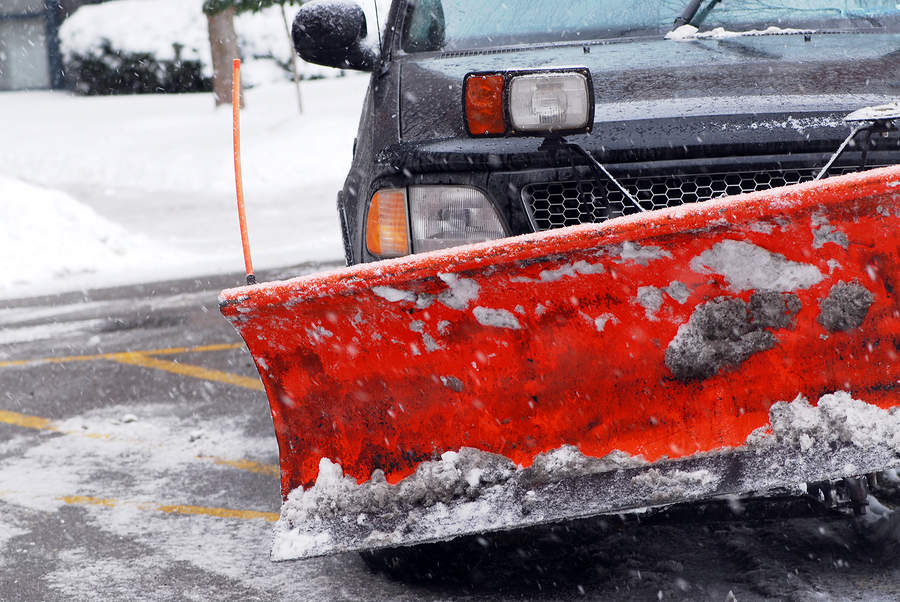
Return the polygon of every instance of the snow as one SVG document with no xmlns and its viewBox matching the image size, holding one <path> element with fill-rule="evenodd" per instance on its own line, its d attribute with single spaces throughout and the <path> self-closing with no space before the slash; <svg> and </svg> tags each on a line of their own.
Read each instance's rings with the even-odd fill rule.
<svg viewBox="0 0 900 602">
<path fill-rule="evenodd" d="M 533 279 L 525 277 L 517 277 L 512 279 L 513 282 L 551 282 L 560 280 L 566 277 L 577 277 L 578 275 L 605 274 L 605 269 L 602 263 L 590 263 L 584 260 L 580 260 L 571 264 L 564 264 L 558 268 L 542 270 L 539 274 L 537 279 Z"/>
<path fill-rule="evenodd" d="M 480 287 L 476 281 L 471 279 L 462 278 L 455 274 L 449 273 L 441 273 L 437 275 L 449 288 L 438 296 L 438 301 L 453 309 L 464 310 L 474 301 L 478 298 Z"/>
<path fill-rule="evenodd" d="M 659 311 L 664 301 L 661 290 L 659 288 L 651 286 L 643 286 L 638 288 L 638 293 L 635 301 L 645 309 L 646 317 L 650 320 L 656 320 L 655 314 Z"/>
<path fill-rule="evenodd" d="M 211 94 L 76 97 L 63 92 L 7 92 L 0 95 L 0 114 L 22 116 L 5 122 L 0 140 L 0 256 L 7 260 L 7 275 L 0 283 L 0 299 L 115 285 L 242 270 L 243 264 L 235 204 L 230 106 L 215 110 Z M 334 202 L 350 166 L 353 141 L 368 77 L 357 75 L 303 83 L 305 114 L 298 115 L 292 83 L 269 85 L 247 91 L 247 108 L 242 114 L 243 170 L 251 248 L 257 270 L 312 261 L 337 261 L 344 257 Z"/>
<path fill-rule="evenodd" d="M 518 330 L 523 328 L 514 314 L 507 310 L 482 307 L 478 306 L 473 309 L 473 314 L 478 322 L 483 325 L 492 327 Z"/>
<path fill-rule="evenodd" d="M 647 265 L 652 261 L 672 256 L 670 252 L 655 246 L 643 246 L 638 243 L 632 242 L 625 242 L 619 255 L 622 262 L 631 261 L 643 266 Z"/>
<path fill-rule="evenodd" d="M 725 240 L 717 243 L 710 249 L 691 260 L 690 265 L 691 269 L 699 273 L 717 273 L 725 277 L 731 290 L 738 292 L 746 290 L 765 290 L 785 292 L 808 288 L 820 282 L 824 277 L 814 265 L 787 260 L 783 255 L 773 253 L 749 242 L 733 240 Z"/>
<path fill-rule="evenodd" d="M 0 523 L 0 552 L 2 552 L 7 542 L 14 538 L 28 533 L 28 531 L 23 529 L 6 524 Z"/>
<path fill-rule="evenodd" d="M 700 32 L 697 27 L 687 24 L 681 26 L 666 34 L 665 38 L 669 40 L 682 41 L 689 41 L 701 39 L 709 39 L 718 40 L 739 37 L 748 37 L 774 35 L 814 34 L 817 30 L 806 30 L 791 28 L 782 28 L 775 26 L 771 26 L 763 30 L 731 31 L 722 27 L 718 27 L 708 31 Z"/>
<path fill-rule="evenodd" d="M 540 271 L 539 278 L 543 282 L 556 281 L 566 277 L 575 277 L 580 274 L 584 275 L 595 274 L 601 274 L 605 272 L 605 268 L 601 263 L 593 264 L 583 261 L 578 261 L 571 265 L 564 265 L 556 269 Z"/>
<path fill-rule="evenodd" d="M 849 246 L 849 240 L 846 234 L 827 222 L 823 217 L 824 222 L 817 228 L 813 227 L 813 237 L 814 235 L 813 247 L 819 249 L 828 243 L 833 243 L 847 250 Z"/>
<path fill-rule="evenodd" d="M 52 339 L 77 333 L 86 333 L 94 331 L 107 321 L 99 319 L 91 319 L 56 323 L 49 323 L 19 327 L 4 327 L 0 332 L 0 345 L 9 345 L 15 343 Z"/>
<path fill-rule="evenodd" d="M 891 103 L 881 105 L 866 107 L 857 110 L 848 115 L 845 119 L 847 121 L 868 121 L 883 120 L 887 119 L 891 120 L 900 119 L 900 101 L 895 101 Z"/>
<path fill-rule="evenodd" d="M 602 332 L 610 321 L 614 324 L 619 323 L 619 320 L 613 314 L 609 313 L 605 313 L 600 316 L 594 319 L 593 322 L 598 332 Z"/>
<path fill-rule="evenodd" d="M 497 511 L 510 492 L 531 483 L 554 482 L 573 477 L 636 467 L 646 464 L 643 459 L 615 451 L 603 458 L 586 457 L 574 446 L 563 447 L 537 456 L 530 468 L 518 467 L 503 456 L 465 447 L 458 451 L 445 451 L 438 460 L 420 463 L 413 474 L 396 485 L 388 484 L 381 470 L 374 471 L 370 480 L 360 485 L 351 477 L 344 475 L 340 465 L 326 458 L 320 459 L 318 478 L 310 489 L 296 488 L 282 507 L 281 518 L 276 526 L 272 554 L 274 561 L 316 555 L 335 546 L 329 525 L 353 516 L 358 527 L 367 527 L 371 518 L 391 513 L 416 515 L 431 528 L 450 535 L 460 532 L 461 524 L 467 533 L 513 523 L 518 510 Z M 396 541 L 396 535 L 372 530 L 366 539 L 371 545 Z"/>
<path fill-rule="evenodd" d="M 698 486 L 708 486 L 718 482 L 718 477 L 712 474 L 708 470 L 702 469 L 694 471 L 685 471 L 677 470 L 668 475 L 664 475 L 658 469 L 652 468 L 631 478 L 632 483 L 648 490 L 647 498 L 649 502 L 661 501 L 666 499 L 670 499 L 674 496 L 688 496 L 692 489 Z"/>
<path fill-rule="evenodd" d="M 801 395 L 789 403 L 781 402 L 774 404 L 770 410 L 770 429 L 752 434 L 747 444 L 752 445 L 771 441 L 793 445 L 804 451 L 811 449 L 815 443 L 848 443 L 858 448 L 868 448 L 882 446 L 900 455 L 900 412 L 895 408 L 889 411 L 853 398 L 849 392 L 840 391 L 820 397 L 816 406 L 812 406 L 806 398 Z"/>
<path fill-rule="evenodd" d="M 91 272 L 100 266 L 111 274 L 119 275 L 135 270 L 148 263 L 159 262 L 170 264 L 181 264 L 187 255 L 157 243 L 142 235 L 132 235 L 123 227 L 99 215 L 92 209 L 65 193 L 28 184 L 20 180 L 0 175 L 0 253 L 12 268 L 10 276 L 0 283 L 0 296 L 6 296 L 32 284 L 36 280 L 47 278 L 53 284 Z"/>
<path fill-rule="evenodd" d="M 416 295 L 409 291 L 400 290 L 392 287 L 382 286 L 376 286 L 372 288 L 374 294 L 391 302 L 399 302 L 401 301 L 416 302 Z"/>
<path fill-rule="evenodd" d="M 272 556 L 279 561 L 365 546 L 402 545 L 426 540 L 433 541 L 464 533 L 477 533 L 519 524 L 539 524 L 541 512 L 549 519 L 570 492 L 564 481 L 599 475 L 626 475 L 624 480 L 607 482 L 607 487 L 616 482 L 622 493 L 605 492 L 614 510 L 696 499 L 729 492 L 719 490 L 732 464 L 708 462 L 715 457 L 729 454 L 726 450 L 699 455 L 695 458 L 649 464 L 643 459 L 615 451 L 603 458 L 586 457 L 574 446 L 566 445 L 536 457 L 531 467 L 516 466 L 506 457 L 470 448 L 444 452 L 438 460 L 419 463 L 414 474 L 391 486 L 380 469 L 373 472 L 370 480 L 359 485 L 353 477 L 345 476 L 339 464 L 322 457 L 316 483 L 308 489 L 296 488 L 284 504 L 276 527 Z M 835 454 L 854 461 L 841 466 L 852 477 L 858 466 L 868 466 L 876 456 L 887 467 L 900 456 L 900 411 L 886 411 L 840 391 L 822 396 L 814 408 L 800 395 L 792 402 L 778 402 L 771 407 L 769 425 L 754 432 L 737 452 L 746 456 L 748 474 L 741 476 L 750 487 L 793 486 L 785 478 L 819 475 L 817 464 L 797 463 L 797 454 L 806 454 L 814 448 L 821 454 Z M 586 512 L 588 500 L 583 498 L 566 512 Z M 375 522 L 388 527 L 389 531 L 377 529 Z M 845 452 L 847 445 L 860 453 Z M 646 466 L 646 470 L 620 473 Z M 822 458 L 822 464 L 834 464 Z"/>
</svg>

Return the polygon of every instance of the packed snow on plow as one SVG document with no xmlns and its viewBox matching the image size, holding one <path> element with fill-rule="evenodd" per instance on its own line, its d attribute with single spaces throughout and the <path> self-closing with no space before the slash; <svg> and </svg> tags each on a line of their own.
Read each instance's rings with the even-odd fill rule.
<svg viewBox="0 0 900 602">
<path fill-rule="evenodd" d="M 755 496 L 775 491 L 824 496 L 829 482 L 845 479 L 857 504 L 865 504 L 865 476 L 897 468 L 900 458 L 900 165 L 584 225 L 350 267 L 339 271 L 223 291 L 220 308 L 246 341 L 267 391 L 280 450 L 284 503 L 273 549 L 274 559 L 302 558 L 338 552 L 410 545 L 481 533 L 730 495 Z"/>
</svg>

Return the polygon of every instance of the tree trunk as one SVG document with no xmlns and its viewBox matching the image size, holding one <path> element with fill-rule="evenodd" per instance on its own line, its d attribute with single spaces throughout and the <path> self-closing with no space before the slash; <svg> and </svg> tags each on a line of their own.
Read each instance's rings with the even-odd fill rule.
<svg viewBox="0 0 900 602">
<path fill-rule="evenodd" d="M 284 4 L 281 4 L 281 11 L 291 57 L 291 66 L 293 78 L 295 85 L 299 112 L 303 114 L 303 107 L 297 61 L 297 54 L 294 48 L 292 34 Z"/>
<path fill-rule="evenodd" d="M 238 51 L 237 37 L 234 26 L 235 8 L 230 8 L 212 15 L 208 15 L 208 25 L 213 67 L 213 89 L 216 106 L 224 104 L 231 104 L 233 79 L 233 59 L 239 58 Z M 242 88 L 241 93 L 241 108 L 245 103 Z"/>
</svg>

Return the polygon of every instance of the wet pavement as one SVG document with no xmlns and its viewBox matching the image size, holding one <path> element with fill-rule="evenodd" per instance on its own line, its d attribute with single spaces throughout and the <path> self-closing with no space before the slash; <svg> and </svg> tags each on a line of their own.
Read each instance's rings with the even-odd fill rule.
<svg viewBox="0 0 900 602">
<path fill-rule="evenodd" d="M 240 283 L 239 275 L 137 286 L 0 303 L 0 600 L 108 600 L 450 600 L 703 599 L 900 600 L 900 528 L 896 520 L 866 527 L 851 519 L 799 518 L 713 521 L 680 517 L 667 520 L 596 520 L 434 546 L 375 559 L 383 570 L 375 571 L 357 554 L 288 563 L 272 563 L 268 557 L 271 531 L 280 503 L 276 445 L 266 400 L 248 353 L 228 323 L 218 313 L 215 297 L 221 288 Z M 319 269 L 323 266 L 303 266 L 260 276 L 270 279 Z"/>
</svg>

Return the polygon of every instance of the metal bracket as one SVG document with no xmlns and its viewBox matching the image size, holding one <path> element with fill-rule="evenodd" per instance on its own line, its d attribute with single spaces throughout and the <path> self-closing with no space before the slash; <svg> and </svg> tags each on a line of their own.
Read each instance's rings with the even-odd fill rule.
<svg viewBox="0 0 900 602">
<path fill-rule="evenodd" d="M 886 105 L 862 108 L 846 116 L 845 121 L 856 124 L 846 138 L 813 180 L 817 181 L 822 179 L 837 160 L 842 156 L 846 149 L 860 132 L 866 132 L 866 136 L 861 146 L 862 154 L 860 168 L 864 168 L 871 148 L 871 139 L 874 134 L 885 134 L 898 129 L 895 121 L 900 119 L 900 101 Z"/>
<path fill-rule="evenodd" d="M 585 149 L 580 144 L 569 142 L 560 137 L 547 137 L 541 145 L 540 150 L 548 151 L 552 153 L 559 149 L 566 149 L 572 151 L 585 158 L 589 166 L 594 172 L 598 179 L 607 179 L 614 184 L 617 188 L 624 196 L 638 211 L 643 212 L 649 211 L 646 208 L 642 207 L 637 199 L 610 173 L 606 167 L 595 158 Z"/>
</svg>

